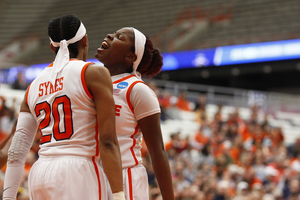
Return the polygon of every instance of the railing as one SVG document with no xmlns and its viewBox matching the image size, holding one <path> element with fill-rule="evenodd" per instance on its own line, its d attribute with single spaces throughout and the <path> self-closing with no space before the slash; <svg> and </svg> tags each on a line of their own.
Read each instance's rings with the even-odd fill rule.
<svg viewBox="0 0 300 200">
<path fill-rule="evenodd" d="M 207 103 L 214 104 L 219 104 L 232 106 L 239 107 L 250 107 L 256 104 L 262 108 L 265 112 L 270 113 L 281 110 L 291 112 L 300 113 L 300 95 L 285 94 L 281 93 L 258 91 L 241 89 L 224 87 L 204 85 L 198 84 L 187 83 L 183 83 L 154 79 L 146 80 L 146 82 L 154 81 L 158 87 L 167 91 L 176 96 L 182 91 L 186 91 L 186 96 L 191 102 L 196 102 L 201 94 L 205 95 Z"/>
</svg>

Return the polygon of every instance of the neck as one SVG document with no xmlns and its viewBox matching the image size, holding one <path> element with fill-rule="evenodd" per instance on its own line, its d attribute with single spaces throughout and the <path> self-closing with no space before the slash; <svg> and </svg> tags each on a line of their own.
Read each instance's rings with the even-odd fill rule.
<svg viewBox="0 0 300 200">
<path fill-rule="evenodd" d="M 105 66 L 109 71 L 111 75 L 112 76 L 125 73 L 130 73 L 133 71 L 127 71 L 123 66 L 121 67 L 113 67 Z"/>
<path fill-rule="evenodd" d="M 76 59 L 85 61 L 86 63 L 86 57 L 85 59 L 82 53 L 79 53 L 77 57 L 76 58 Z"/>
<path fill-rule="evenodd" d="M 83 48 L 79 48 L 78 50 L 78 54 L 76 58 L 80 60 L 82 60 L 86 62 L 87 58 L 86 54 L 87 56 L 87 54 L 86 50 Z"/>
</svg>

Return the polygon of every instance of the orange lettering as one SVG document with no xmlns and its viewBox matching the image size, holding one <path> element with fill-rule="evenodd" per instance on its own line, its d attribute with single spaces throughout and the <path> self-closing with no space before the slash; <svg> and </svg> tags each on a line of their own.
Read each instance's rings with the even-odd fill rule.
<svg viewBox="0 0 300 200">
<path fill-rule="evenodd" d="M 43 83 L 39 85 L 39 97 L 43 96 L 43 88 L 42 88 L 44 84 L 45 83 Z"/>
<path fill-rule="evenodd" d="M 49 82 L 50 84 L 50 93 L 51 95 L 54 91 L 53 84 Z"/>
<path fill-rule="evenodd" d="M 60 87 L 59 90 L 62 90 L 63 88 L 63 81 L 64 77 L 62 77 L 59 79 L 59 83 Z"/>
<path fill-rule="evenodd" d="M 57 92 L 59 90 L 58 85 L 59 79 L 56 79 L 55 82 L 55 92 Z"/>
<path fill-rule="evenodd" d="M 49 81 L 44 83 L 45 85 L 45 90 L 46 88 L 45 95 L 49 94 L 47 93 L 48 91 L 48 87 L 50 82 Z"/>
</svg>

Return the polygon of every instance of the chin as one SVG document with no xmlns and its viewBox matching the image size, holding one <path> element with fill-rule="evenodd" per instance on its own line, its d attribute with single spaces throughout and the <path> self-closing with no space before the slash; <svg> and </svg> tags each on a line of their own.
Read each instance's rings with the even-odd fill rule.
<svg viewBox="0 0 300 200">
<path fill-rule="evenodd" d="M 100 56 L 97 52 L 95 55 L 95 57 L 98 61 L 102 62 L 101 55 Z"/>
<path fill-rule="evenodd" d="M 98 54 L 96 53 L 94 57 L 98 60 L 99 60 Z"/>
</svg>

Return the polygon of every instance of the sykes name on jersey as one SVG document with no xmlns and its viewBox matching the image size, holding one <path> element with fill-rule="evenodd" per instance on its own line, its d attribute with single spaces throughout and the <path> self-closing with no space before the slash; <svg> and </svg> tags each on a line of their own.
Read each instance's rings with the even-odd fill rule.
<svg viewBox="0 0 300 200">
<path fill-rule="evenodd" d="M 42 83 L 39 86 L 39 97 L 43 97 L 41 96 L 51 94 L 58 91 L 59 91 L 63 89 L 63 81 L 64 77 L 62 77 L 55 80 L 55 86 L 53 86 L 53 85 L 50 81 Z"/>
</svg>

